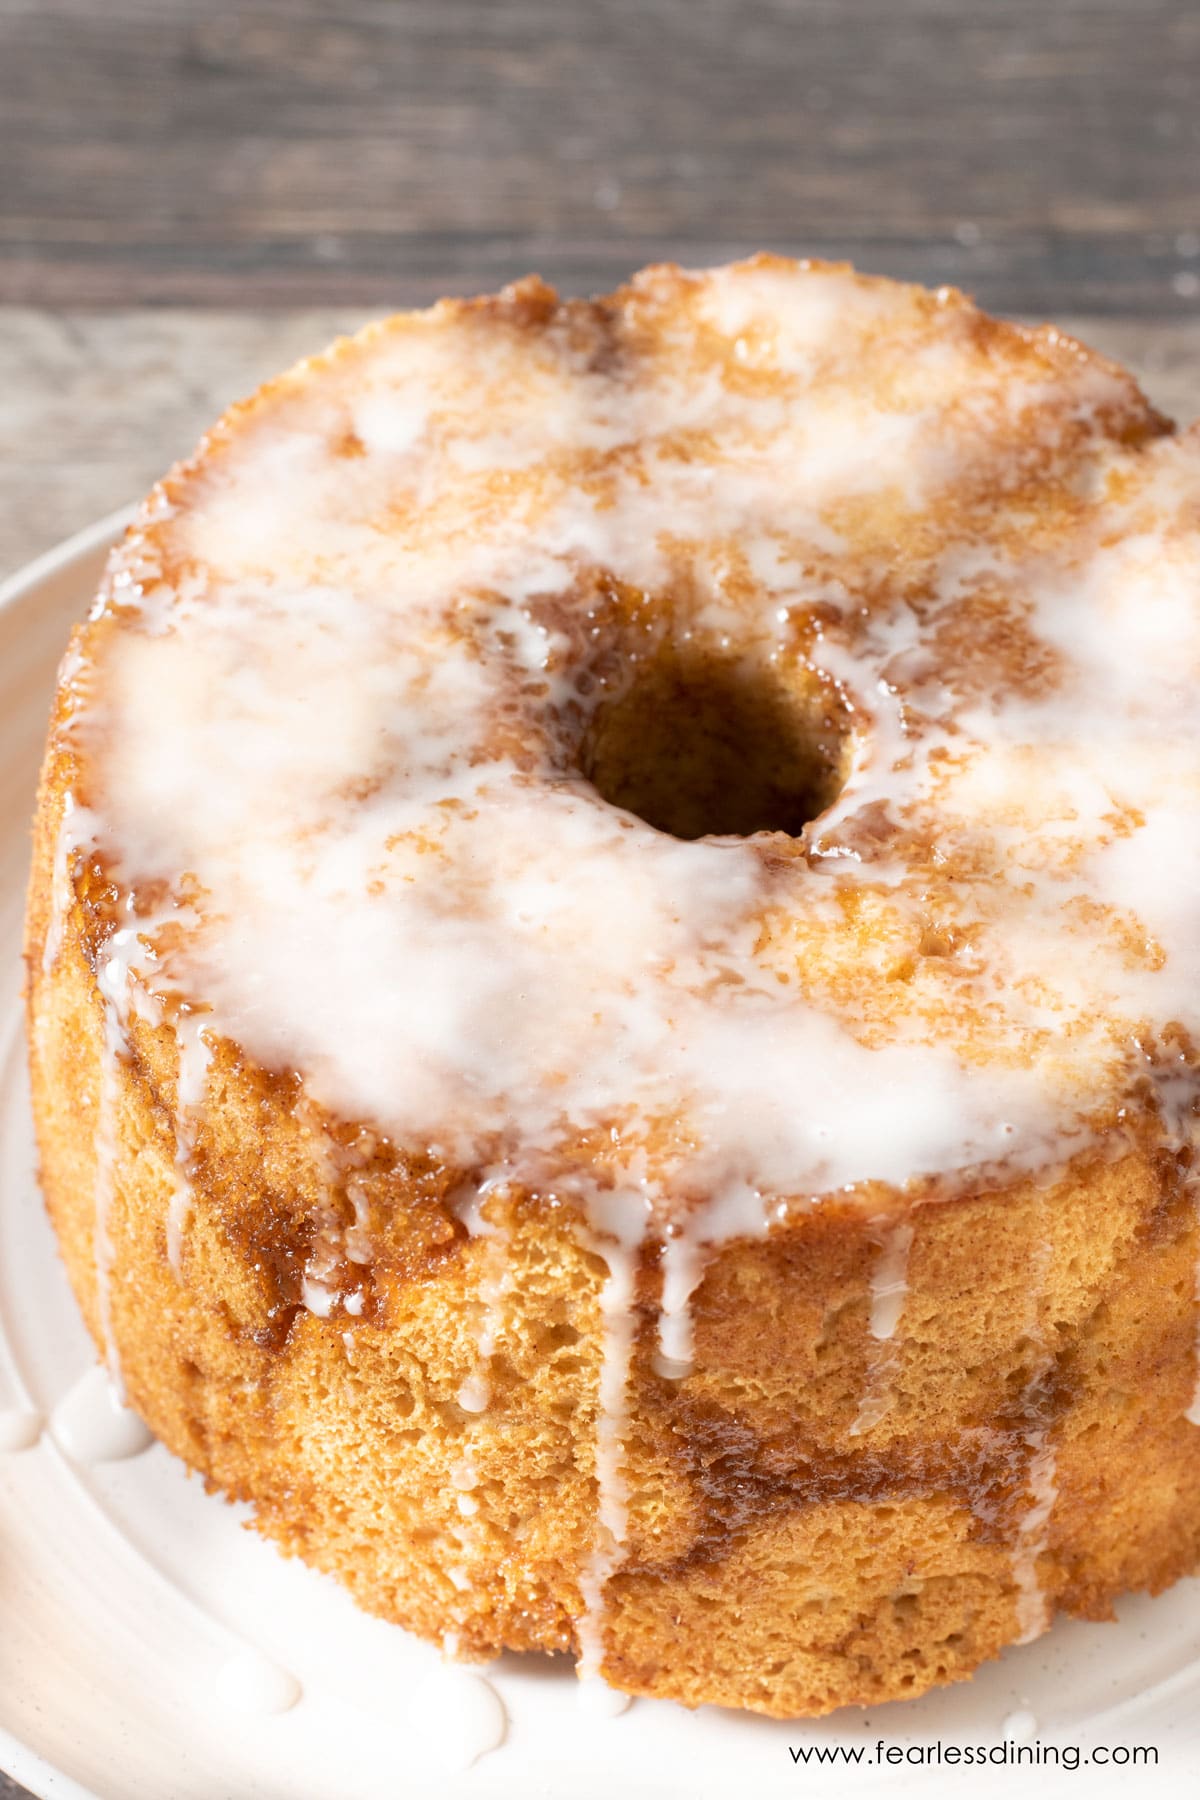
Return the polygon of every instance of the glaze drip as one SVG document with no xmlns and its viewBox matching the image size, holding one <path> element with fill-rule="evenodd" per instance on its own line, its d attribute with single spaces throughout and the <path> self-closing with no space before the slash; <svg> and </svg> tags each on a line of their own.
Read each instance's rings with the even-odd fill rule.
<svg viewBox="0 0 1200 1800">
<path fill-rule="evenodd" d="M 480 1321 L 475 1343 L 475 1366 L 460 1387 L 457 1396 L 458 1404 L 468 1413 L 479 1414 L 487 1411 L 491 1398 L 491 1365 L 504 1316 L 504 1307 L 509 1285 L 509 1271 L 506 1241 L 503 1234 L 487 1228 L 485 1237 L 484 1266 L 480 1288 Z M 478 1233 L 483 1222 L 477 1213 L 473 1228 Z"/>
<path fill-rule="evenodd" d="M 51 1435 L 62 1451 L 75 1462 L 89 1464 L 124 1460 L 142 1453 L 153 1445 L 153 1436 L 140 1418 L 126 1405 L 105 1367 L 97 1365 L 84 1373 L 57 1403 L 50 1419 Z"/>
<path fill-rule="evenodd" d="M 103 1000 L 103 1039 L 100 1080 L 95 1122 L 94 1231 L 94 1256 L 96 1276 L 96 1304 L 105 1364 L 117 1399 L 124 1403 L 125 1391 L 113 1321 L 111 1283 L 114 1249 L 111 1231 L 111 1213 L 115 1197 L 114 1174 L 117 1153 L 118 1109 L 120 1094 L 119 1064 L 128 1051 L 126 1028 L 130 1003 L 130 968 L 139 953 L 138 933 L 126 926 L 112 933 L 96 980 Z"/>
<path fill-rule="evenodd" d="M 628 1528 L 628 1490 L 623 1468 L 623 1442 L 634 1341 L 635 1316 L 633 1308 L 637 1262 L 637 1244 L 615 1242 L 610 1238 L 593 1238 L 593 1247 L 605 1260 L 608 1272 L 599 1294 L 602 1353 L 598 1387 L 595 1444 L 597 1500 L 595 1544 L 579 1578 L 583 1612 L 577 1623 L 579 1646 L 578 1672 L 582 1681 L 601 1676 L 604 1652 L 603 1624 L 605 1586 L 624 1558 Z"/>
<path fill-rule="evenodd" d="M 891 1386 L 895 1364 L 894 1342 L 908 1291 L 907 1268 L 914 1233 L 913 1226 L 907 1220 L 896 1224 L 885 1219 L 876 1221 L 883 1234 L 876 1264 L 871 1277 L 869 1327 L 874 1349 L 868 1365 L 866 1383 L 856 1416 L 850 1427 L 850 1435 L 854 1437 L 872 1429 L 886 1417 L 893 1405 Z"/>
<path fill-rule="evenodd" d="M 1030 1643 L 1050 1627 L 1053 1610 L 1051 1597 L 1042 1588 L 1039 1565 L 1048 1548 L 1050 1523 L 1057 1500 L 1057 1454 L 1052 1435 L 1053 1415 L 1049 1387 L 1053 1373 L 1053 1360 L 1041 1314 L 1050 1249 L 1049 1241 L 1044 1243 L 1041 1272 L 1030 1294 L 1029 1334 L 1038 1347 L 1038 1356 L 1028 1378 L 1022 1401 L 1028 1423 L 1019 1435 L 1027 1456 L 1026 1474 L 1027 1502 L 1019 1516 L 1012 1556 L 1012 1567 L 1016 1590 L 1018 1644 Z"/>
<path fill-rule="evenodd" d="M 175 1122 L 174 1188 L 167 1212 L 167 1253 L 170 1264 L 177 1276 L 182 1274 L 183 1239 L 192 1213 L 196 1146 L 196 1129 L 203 1103 L 205 1086 L 213 1052 L 200 1023 L 196 1018 L 176 1018 L 175 1029 L 179 1057 Z"/>
<path fill-rule="evenodd" d="M 1028 1434 L 1026 1443 L 1031 1453 L 1029 1467 L 1029 1504 L 1021 1518 L 1013 1561 L 1017 1590 L 1018 1643 L 1025 1644 L 1033 1641 L 1047 1629 L 1051 1621 L 1051 1602 L 1040 1585 L 1037 1563 L 1047 1548 L 1049 1524 L 1057 1498 L 1056 1452 L 1044 1429 Z"/>
</svg>

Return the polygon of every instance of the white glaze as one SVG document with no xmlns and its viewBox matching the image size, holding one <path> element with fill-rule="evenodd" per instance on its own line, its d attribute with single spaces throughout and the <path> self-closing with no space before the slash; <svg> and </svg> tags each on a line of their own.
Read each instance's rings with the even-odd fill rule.
<svg viewBox="0 0 1200 1800">
<path fill-rule="evenodd" d="M 61 950 L 66 919 L 72 902 L 72 875 L 74 858 L 81 841 L 81 823 L 74 795 L 68 791 L 64 796 L 62 816 L 58 826 L 52 875 L 51 908 L 42 954 L 42 970 L 47 973 L 54 968 Z"/>
<path fill-rule="evenodd" d="M 475 1367 L 460 1385 L 456 1398 L 463 1410 L 473 1414 L 483 1414 L 491 1402 L 490 1366 L 503 1321 L 505 1304 L 509 1283 L 509 1269 L 506 1240 L 503 1233 L 492 1231 L 479 1209 L 479 1197 L 475 1196 L 462 1211 L 472 1233 L 483 1237 L 483 1265 L 479 1293 L 480 1318 L 475 1343 Z"/>
<path fill-rule="evenodd" d="M 1041 1585 L 1039 1563 L 1048 1548 L 1050 1522 L 1057 1499 L 1057 1455 L 1048 1424 L 1036 1422 L 1020 1434 L 1028 1457 L 1026 1480 L 1028 1502 L 1020 1515 L 1012 1551 L 1012 1571 L 1016 1587 L 1017 1643 L 1026 1644 L 1040 1636 L 1051 1624 L 1053 1604 Z M 1054 1365 L 1042 1315 L 1046 1275 L 1052 1253 L 1048 1237 L 1040 1244 L 1035 1275 L 1028 1292 L 1028 1335 L 1038 1346 L 1040 1355 L 1025 1385 L 1024 1404 L 1035 1420 L 1043 1409 L 1042 1388 Z"/>
<path fill-rule="evenodd" d="M 103 1000 L 103 1039 L 95 1125 L 94 1220 L 93 1244 L 97 1311 L 106 1366 L 117 1400 L 124 1401 L 124 1385 L 113 1325 L 111 1283 L 114 1249 L 111 1231 L 111 1214 L 115 1196 L 115 1170 L 117 1158 L 118 1109 L 121 1091 L 120 1064 L 127 1050 L 126 1021 L 129 1008 L 129 971 L 140 950 L 136 930 L 123 926 L 112 935 L 97 971 L 97 983 Z"/>
<path fill-rule="evenodd" d="M 153 544 L 134 547 L 114 591 L 133 620 L 104 654 L 103 700 L 82 692 L 71 730 L 87 738 L 103 767 L 102 836 L 130 880 L 187 867 L 203 884 L 194 924 L 161 973 L 213 1006 L 214 1024 L 269 1065 L 299 1066 L 315 1099 L 514 1180 L 598 1173 L 573 1145 L 590 1120 L 621 1120 L 623 1155 L 642 1149 L 654 1192 L 707 1194 L 691 1236 L 719 1240 L 711 1215 L 729 1194 L 812 1194 L 871 1178 L 891 1182 L 1013 1155 L 1033 1166 L 1070 1148 L 1068 1125 L 1114 1055 L 1113 1019 L 1139 1020 L 1173 985 L 1069 926 L 1075 899 L 1155 911 L 1156 865 L 1110 843 L 1113 809 L 1168 798 L 1193 842 L 1196 785 L 1177 766 L 1191 700 L 1164 640 L 1144 627 L 1145 556 L 1094 545 L 1086 534 L 1057 562 L 1002 543 L 943 548 L 934 607 L 921 623 L 901 600 L 879 603 L 856 641 L 824 508 L 863 479 L 921 513 L 1004 423 L 1032 401 L 1113 402 L 1113 380 L 1084 366 L 1028 389 L 1009 369 L 995 386 L 953 335 L 905 346 L 924 404 L 859 434 L 872 404 L 859 378 L 754 401 L 648 361 L 635 388 L 597 379 L 552 337 L 514 379 L 513 346 L 417 329 L 382 338 L 354 376 L 334 374 L 293 407 L 287 432 L 258 423 L 162 532 L 207 572 L 183 590 L 155 577 Z M 817 600 L 831 610 L 810 661 L 845 687 L 861 722 L 851 783 L 816 836 L 823 859 L 766 872 L 752 841 L 676 843 L 602 804 L 581 780 L 529 778 L 491 738 L 500 709 L 516 707 L 526 737 L 575 704 L 573 626 L 536 608 L 591 562 L 652 590 L 669 581 L 682 554 L 698 594 L 690 629 L 781 654 Z M 1032 886 L 965 884 L 953 902 L 987 947 L 975 988 L 915 981 L 878 1020 L 875 968 L 839 1002 L 824 980 L 838 951 L 836 889 L 851 882 L 869 892 L 883 938 L 913 936 L 912 902 L 899 867 L 857 860 L 851 827 L 877 801 L 916 818 L 934 809 L 945 842 L 986 839 L 996 864 Z M 1051 696 L 1002 704 L 918 666 L 940 616 L 990 580 L 1021 599 L 1049 644 L 1090 647 Z M 642 472 L 597 502 L 578 483 L 557 487 L 536 517 L 507 505 L 455 535 L 456 508 L 486 495 L 486 468 L 509 471 L 543 443 L 640 446 Z M 735 276 L 714 278 L 703 304 L 753 309 L 791 286 L 808 369 L 814 318 L 906 316 L 910 301 L 824 276 L 743 289 Z M 328 449 L 348 404 L 359 409 L 367 383 L 376 445 L 388 399 L 407 420 L 419 389 L 431 411 L 420 457 L 395 445 L 340 463 Z M 1187 499 L 1186 454 L 1146 453 L 1159 514 Z M 695 429 L 714 439 L 707 466 L 663 460 L 665 434 Z M 730 541 L 764 579 L 752 608 L 729 598 Z M 398 481 L 420 510 L 383 537 L 370 520 Z M 1187 915 L 1158 920 L 1182 966 L 1198 961 Z M 687 1119 L 686 1151 L 645 1139 L 650 1115 Z M 905 672 L 930 719 L 914 737 L 893 688 Z M 877 447 L 858 470 L 825 450 L 841 432 Z M 803 923 L 798 936 L 757 943 L 764 909 Z M 1099 441 L 1077 459 L 1094 483 L 1120 455 Z M 380 782 L 367 806 L 335 799 L 367 771 Z M 470 808 L 485 811 L 489 857 L 481 864 Z M 479 481 L 466 480 L 460 452 L 469 440 Z"/>
<path fill-rule="evenodd" d="M 694 1325 L 691 1300 L 702 1279 L 706 1262 L 705 1246 L 691 1233 L 679 1231 L 664 1240 L 661 1259 L 662 1281 L 658 1327 L 659 1353 L 655 1362 L 656 1371 L 668 1379 L 682 1379 L 692 1372 L 694 1364 Z"/>
<path fill-rule="evenodd" d="M 908 1290 L 907 1269 L 914 1228 L 907 1220 L 895 1222 L 883 1218 L 871 1221 L 882 1233 L 879 1251 L 870 1280 L 870 1306 L 868 1327 L 876 1348 L 868 1361 L 866 1381 L 856 1416 L 848 1434 L 853 1437 L 872 1429 L 890 1412 L 893 1404 L 892 1384 L 896 1359 L 894 1340 Z"/>
<path fill-rule="evenodd" d="M 502 1701 L 494 1686 L 482 1676 L 452 1662 L 440 1665 L 415 1691 L 410 1711 L 411 1727 L 431 1756 L 446 1772 L 465 1770 L 504 1742 L 509 1721 Z"/>
<path fill-rule="evenodd" d="M 292 1673 L 253 1648 L 247 1647 L 236 1652 L 221 1666 L 214 1683 L 219 1699 L 230 1709 L 257 1716 L 282 1714 L 292 1709 L 302 1697 L 302 1685 Z"/>
<path fill-rule="evenodd" d="M 870 1334 L 878 1342 L 892 1339 L 899 1324 L 908 1290 L 907 1272 L 909 1255 L 914 1233 L 910 1221 L 901 1221 L 888 1228 L 871 1278 L 870 1289 L 871 1303 L 869 1319 Z"/>
<path fill-rule="evenodd" d="M 1037 1736 L 1039 1728 L 1039 1721 L 1030 1709 L 1020 1708 L 1007 1715 L 1002 1724 L 1001 1729 L 1003 1737 L 1019 1742 L 1029 1742 Z"/>
<path fill-rule="evenodd" d="M 633 1703 L 633 1696 L 612 1687 L 599 1676 L 581 1677 L 578 1682 L 577 1695 L 578 1703 L 582 1711 L 594 1718 L 615 1718 L 627 1712 Z"/>
<path fill-rule="evenodd" d="M 597 1499 L 595 1544 L 579 1578 L 584 1612 L 577 1622 L 580 1678 L 598 1678 L 604 1658 L 604 1589 L 623 1558 L 628 1528 L 628 1492 L 623 1470 L 623 1442 L 634 1335 L 633 1305 L 639 1238 L 636 1228 L 638 1217 L 624 1196 L 608 1197 L 606 1214 L 609 1224 L 619 1223 L 624 1239 L 595 1237 L 593 1243 L 607 1262 L 608 1272 L 599 1296 L 602 1354 L 598 1388 L 595 1445 Z M 594 1225 L 600 1208 L 593 1207 Z"/>
<path fill-rule="evenodd" d="M 461 1384 L 456 1395 L 457 1404 L 465 1411 L 472 1414 L 483 1414 L 489 1406 L 491 1395 L 490 1383 L 486 1375 L 473 1371 Z"/>
<path fill-rule="evenodd" d="M 0 1454 L 16 1453 L 34 1447 L 40 1440 L 43 1428 L 42 1415 L 36 1411 L 21 1407 L 0 1407 Z"/>
<path fill-rule="evenodd" d="M 586 1572 L 585 1663 L 598 1663 L 603 1585 L 619 1559 L 626 1526 L 621 1462 L 633 1257 L 648 1231 L 664 1239 L 660 1370 L 679 1377 L 691 1366 L 690 1302 L 711 1245 L 765 1230 L 793 1204 L 859 1184 L 1058 1164 L 1088 1142 L 1090 1111 L 1123 1092 L 1138 1032 L 1176 1018 L 1200 1034 L 1200 719 L 1196 441 L 1125 451 L 1105 431 L 1137 407 L 1119 376 L 1068 355 L 1055 369 L 987 363 L 952 307 L 931 325 L 910 291 L 764 269 L 698 277 L 688 294 L 745 374 L 773 368 L 785 382 L 755 387 L 697 359 L 669 280 L 647 275 L 613 375 L 565 325 L 536 337 L 434 314 L 386 331 L 250 420 L 173 505 L 158 498 L 120 560 L 97 617 L 119 602 L 123 623 L 76 672 L 68 734 L 91 761 L 97 796 L 87 829 L 127 889 L 187 870 L 197 882 L 169 945 L 144 924 L 136 1000 L 168 988 L 210 1008 L 211 1026 L 268 1066 L 298 1068 L 314 1101 L 495 1180 L 574 1196 L 608 1264 L 597 1454 L 600 1536 Z M 802 660 L 850 710 L 851 775 L 801 857 L 772 863 L 754 839 L 674 842 L 600 800 L 563 750 L 597 693 L 581 572 L 598 569 L 657 596 L 666 631 L 767 667 Z M 947 536 L 945 497 L 1031 438 L 1056 455 L 1079 518 L 1047 548 L 999 484 L 989 516 Z M 940 635 L 982 597 L 1047 660 L 1042 687 L 1011 692 L 1002 670 L 939 652 Z M 847 501 L 928 526 L 926 559 L 908 589 L 885 552 L 862 546 Z M 1017 1553 L 1025 1597 L 1053 1482 L 1052 1456 L 1031 1443 L 1033 1497 Z M 880 816 L 964 867 L 940 885 L 871 834 Z M 893 1271 L 872 1295 L 872 1334 L 886 1347 L 904 1299 Z M 109 1192 L 97 1184 L 97 1280 L 108 1341 Z M 322 1317 L 340 1300 L 313 1264 L 304 1299 Z M 459 1399 L 476 1411 L 489 1401 L 482 1353 Z M 64 822 L 57 914 L 65 901 L 76 822 Z M 955 948 L 926 955 L 929 908 Z M 873 927 L 866 941 L 845 932 L 847 899 Z"/>
<path fill-rule="evenodd" d="M 855 1416 L 848 1429 L 848 1435 L 853 1438 L 871 1430 L 891 1413 L 894 1403 L 894 1394 L 892 1390 L 892 1374 L 894 1363 L 892 1346 L 887 1344 L 880 1355 L 872 1360 Z"/>
<path fill-rule="evenodd" d="M 1013 1555 L 1013 1572 L 1017 1589 L 1017 1643 L 1024 1644 L 1033 1641 L 1047 1629 L 1051 1621 L 1051 1603 L 1041 1586 L 1038 1563 L 1047 1546 L 1049 1522 L 1057 1499 L 1056 1451 L 1044 1430 L 1028 1434 L 1026 1441 L 1031 1453 L 1028 1481 L 1030 1502 L 1022 1514 Z"/>
<path fill-rule="evenodd" d="M 212 1047 L 205 1035 L 202 1020 L 194 1015 L 175 1019 L 175 1032 L 178 1050 L 177 1105 L 175 1116 L 175 1186 L 168 1206 L 166 1236 L 168 1260 L 176 1275 L 181 1275 L 183 1239 L 191 1216 L 194 1200 L 193 1185 L 197 1124 L 212 1058 Z"/>
<path fill-rule="evenodd" d="M 125 1406 L 106 1369 L 98 1364 L 87 1371 L 58 1403 L 51 1414 L 50 1429 L 54 1441 L 71 1460 L 83 1464 L 124 1460 L 148 1450 L 156 1440 L 138 1415 Z"/>
</svg>

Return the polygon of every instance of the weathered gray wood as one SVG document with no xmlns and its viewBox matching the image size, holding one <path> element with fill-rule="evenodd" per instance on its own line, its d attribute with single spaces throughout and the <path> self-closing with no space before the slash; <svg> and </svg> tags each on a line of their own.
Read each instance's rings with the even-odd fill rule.
<svg viewBox="0 0 1200 1800">
<path fill-rule="evenodd" d="M 224 405 L 279 369 L 361 322 L 371 309 L 326 309 L 282 314 L 210 312 L 164 309 L 56 314 L 0 308 L 0 574 L 11 569 L 112 508 L 138 497 L 174 458 L 187 452 Z M 1130 364 L 1160 408 L 1185 421 L 1200 413 L 1200 319 L 1192 323 L 1066 318 L 1058 322 Z"/>
<path fill-rule="evenodd" d="M 0 301 L 34 304 L 413 304 L 449 291 L 489 288 L 534 266 L 570 291 L 600 289 L 656 256 L 707 262 L 763 246 L 853 257 L 872 270 L 963 284 L 1003 311 L 1195 314 L 1200 298 L 1200 10 L 1192 0 L 585 0 L 104 0 L 0 0 Z"/>
</svg>

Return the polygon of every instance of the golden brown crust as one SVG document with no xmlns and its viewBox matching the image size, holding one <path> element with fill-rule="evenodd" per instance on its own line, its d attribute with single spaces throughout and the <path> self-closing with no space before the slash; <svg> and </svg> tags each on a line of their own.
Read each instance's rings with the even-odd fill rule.
<svg viewBox="0 0 1200 1800">
<path fill-rule="evenodd" d="M 733 1242 L 714 1254 L 695 1299 L 696 1373 L 674 1382 L 656 1373 L 657 1248 L 643 1253 L 624 1465 L 630 1500 L 629 1543 L 606 1596 L 604 1673 L 629 1691 L 792 1716 L 911 1695 L 967 1674 L 1019 1636 L 1021 1527 L 1031 1508 L 1032 1445 L 1039 1436 L 1055 1448 L 1057 1499 L 1032 1569 L 1039 1587 L 1064 1612 L 1102 1618 L 1126 1588 L 1161 1589 L 1200 1561 L 1200 1432 L 1184 1418 L 1194 1383 L 1197 1220 L 1173 1159 L 1125 1138 L 1119 1151 L 1078 1157 L 1049 1189 L 1027 1179 L 955 1196 L 878 1194 L 797 1211 L 760 1242 Z M 285 1550 L 340 1578 L 366 1609 L 476 1656 L 511 1649 L 577 1650 L 581 1576 L 594 1542 L 602 1261 L 584 1246 L 572 1211 L 512 1190 L 491 1212 L 507 1234 L 510 1265 L 486 1414 L 467 1413 L 457 1398 L 474 1365 L 489 1240 L 468 1235 L 449 1200 L 454 1171 L 413 1161 L 355 1123 L 322 1118 L 293 1077 L 256 1068 L 232 1043 L 218 1042 L 193 1159 L 194 1208 L 180 1278 L 167 1261 L 167 1214 L 175 1184 L 178 1048 L 171 1021 L 134 1018 L 118 1069 L 112 1322 L 131 1401 L 169 1448 L 228 1495 L 252 1501 L 260 1528 Z M 59 822 L 67 791 L 86 797 L 86 779 L 53 725 L 38 807 L 26 937 L 33 1093 L 47 1202 L 81 1310 L 100 1345 L 93 1226 L 104 1023 L 95 967 L 117 897 L 100 862 L 80 862 L 58 952 L 46 959 Z M 323 1171 L 330 1152 L 354 1168 L 372 1239 L 361 1318 L 318 1318 L 301 1304 L 302 1275 L 332 1204 Z M 870 1335 L 871 1286 L 886 1216 L 912 1210 L 904 1327 L 890 1342 Z M 159 492 L 171 500 L 249 416 L 285 400 L 317 363 L 293 371 L 229 414 Z M 972 328 L 1014 359 L 1071 360 L 1091 354 L 1053 332 L 1025 332 L 971 315 Z M 471 307 L 536 332 L 555 298 L 533 280 Z M 615 298 L 635 321 L 638 294 L 687 278 L 659 268 Z M 1117 431 L 1147 437 L 1163 426 L 1148 410 Z M 455 1479 L 468 1455 L 476 1478 L 464 1513 Z M 887 1389 L 876 1423 L 860 1413 L 874 1382 Z M 959 298 L 921 297 L 919 305 L 966 306 Z"/>
<path fill-rule="evenodd" d="M 848 1436 L 870 1374 L 869 1285 L 879 1234 L 859 1205 L 805 1212 L 761 1244 L 733 1244 L 714 1259 L 696 1301 L 698 1374 L 672 1383 L 653 1372 L 655 1269 L 646 1266 L 626 1464 L 633 1501 L 628 1561 L 608 1586 L 605 1673 L 629 1690 L 792 1716 L 909 1695 L 965 1674 L 1016 1636 L 1013 1547 L 1028 1500 L 1028 1429 L 1048 1424 L 1057 1450 L 1057 1499 L 1037 1579 L 1066 1612 L 1101 1618 L 1128 1587 L 1163 1588 L 1200 1559 L 1199 1434 L 1183 1417 L 1193 1383 L 1196 1222 L 1171 1169 L 1133 1156 L 1081 1164 L 1052 1191 L 1027 1184 L 918 1208 L 903 1329 L 889 1373 L 894 1404 L 872 1431 Z M 507 1217 L 514 1274 L 493 1370 L 493 1405 L 479 1418 L 455 1399 L 472 1366 L 485 1240 L 467 1238 L 429 1180 L 404 1179 L 386 1154 L 371 1169 L 375 1255 L 369 1318 L 320 1320 L 298 1305 L 299 1279 L 326 1198 L 288 1086 L 222 1052 L 198 1160 L 196 1211 L 181 1282 L 167 1265 L 165 1217 L 173 1182 L 174 1046 L 170 1027 L 137 1027 L 121 1079 L 112 1314 L 131 1399 L 166 1444 L 228 1495 L 253 1501 L 260 1527 L 284 1548 L 342 1579 L 364 1606 L 436 1640 L 453 1630 L 464 1652 L 574 1648 L 579 1569 L 592 1543 L 600 1261 L 581 1249 L 570 1218 L 513 1202 Z M 79 1303 L 98 1342 L 92 1235 L 93 1135 L 104 1033 L 78 903 L 51 980 L 31 954 L 33 1077 L 47 1200 Z M 30 911 L 32 952 L 44 922 L 52 833 L 40 831 Z M 455 1470 L 468 1449 L 479 1474 L 469 1532 L 456 1507 Z M 1031 1403 L 1043 1334 L 1061 1347 Z M 1042 1266 L 1036 1317 L 1030 1314 L 1030 1267 Z"/>
</svg>

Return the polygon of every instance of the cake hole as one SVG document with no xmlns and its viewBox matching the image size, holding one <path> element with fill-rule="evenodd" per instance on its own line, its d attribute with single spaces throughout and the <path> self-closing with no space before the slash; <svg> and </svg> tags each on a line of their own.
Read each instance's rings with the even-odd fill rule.
<svg viewBox="0 0 1200 1800">
<path fill-rule="evenodd" d="M 623 693 L 598 704 L 581 747 L 577 765 L 603 798 L 670 836 L 687 841 L 710 835 L 747 836 L 761 831 L 796 837 L 834 802 L 844 785 L 849 757 L 849 721 L 837 698 L 810 675 L 805 686 L 793 685 L 775 665 L 759 665 L 692 641 L 662 649 L 640 667 Z"/>
</svg>

